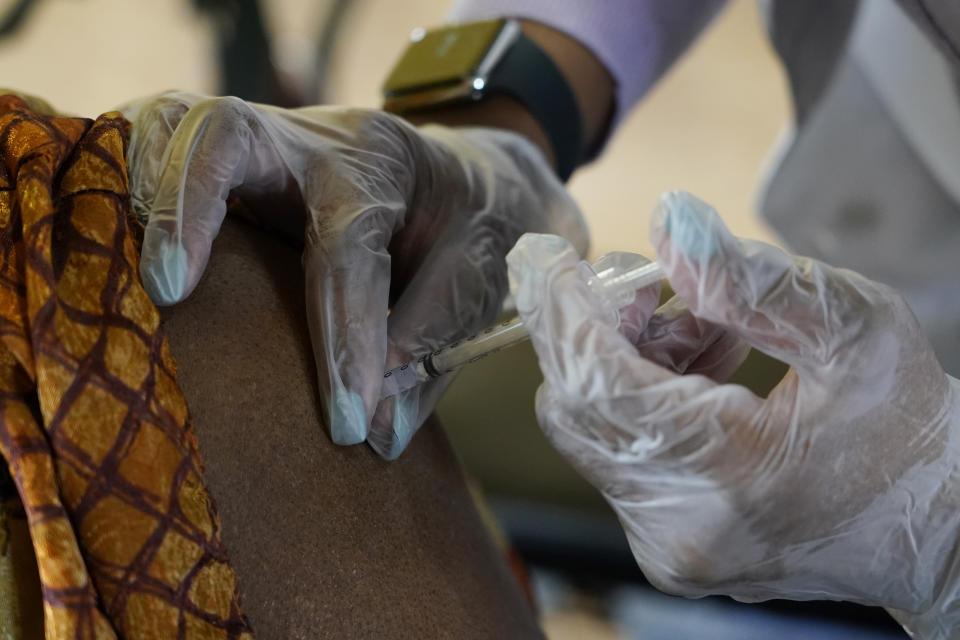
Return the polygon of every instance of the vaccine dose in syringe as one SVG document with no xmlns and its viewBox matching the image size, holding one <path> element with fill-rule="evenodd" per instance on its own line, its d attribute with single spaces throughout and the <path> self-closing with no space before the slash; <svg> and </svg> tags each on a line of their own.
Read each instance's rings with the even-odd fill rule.
<svg viewBox="0 0 960 640">
<path fill-rule="evenodd" d="M 528 332 L 518 316 L 511 320 L 499 323 L 465 339 L 458 341 L 385 372 L 381 392 L 381 399 L 397 394 L 529 338 Z M 639 255 L 625 252 L 613 252 L 604 255 L 592 264 L 581 262 L 581 274 L 589 287 L 595 292 L 612 314 L 631 303 L 635 299 L 636 292 L 662 279 L 664 275 L 658 264 Z"/>
</svg>

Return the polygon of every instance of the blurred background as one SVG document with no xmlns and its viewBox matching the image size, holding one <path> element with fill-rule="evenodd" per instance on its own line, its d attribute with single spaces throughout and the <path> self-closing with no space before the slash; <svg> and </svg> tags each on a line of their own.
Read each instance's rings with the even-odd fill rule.
<svg viewBox="0 0 960 640">
<path fill-rule="evenodd" d="M 450 0 L 166 0 L 0 0 L 0 86 L 42 96 L 61 111 L 91 117 L 133 99 L 173 88 L 209 94 L 233 94 L 251 100 L 286 105 L 326 102 L 371 107 L 379 105 L 379 85 L 414 27 L 441 24 Z M 740 605 L 723 598 L 688 601 L 662 595 L 645 584 L 608 505 L 547 444 L 536 425 L 532 405 L 540 374 L 529 345 L 487 358 L 462 372 L 438 410 L 465 467 L 503 531 L 528 566 L 543 625 L 551 640 L 578 638 L 622 639 L 905 638 L 883 611 L 832 603 Z M 615 249 L 653 254 L 646 235 L 650 209 L 662 191 L 683 187 L 715 205 L 736 235 L 778 242 L 755 213 L 754 198 L 780 138 L 789 132 L 790 107 L 784 75 L 766 40 L 754 0 L 733 0 L 707 32 L 624 124 L 600 161 L 577 172 L 570 185 L 592 228 L 591 258 Z M 776 382 L 781 372 L 775 363 L 754 358 L 740 379 L 762 393 Z"/>
</svg>

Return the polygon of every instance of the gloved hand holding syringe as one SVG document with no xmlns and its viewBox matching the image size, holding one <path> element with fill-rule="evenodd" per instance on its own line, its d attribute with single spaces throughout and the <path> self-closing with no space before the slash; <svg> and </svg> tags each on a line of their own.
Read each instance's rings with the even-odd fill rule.
<svg viewBox="0 0 960 640">
<path fill-rule="evenodd" d="M 388 371 L 384 374 L 381 398 L 392 396 L 459 368 L 505 348 L 529 339 L 529 335 L 520 318 L 516 317 L 492 326 L 463 340 L 455 342 Z M 637 291 L 660 281 L 664 274 L 656 262 L 652 262 L 640 255 L 626 252 L 612 252 L 602 256 L 592 264 L 585 261 L 581 263 L 581 273 L 587 283 L 613 315 L 633 301 Z"/>
</svg>

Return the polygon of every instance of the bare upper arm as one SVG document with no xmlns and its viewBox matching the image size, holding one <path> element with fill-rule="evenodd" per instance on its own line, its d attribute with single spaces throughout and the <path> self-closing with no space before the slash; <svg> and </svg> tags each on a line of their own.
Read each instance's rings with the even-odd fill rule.
<svg viewBox="0 0 960 640">
<path fill-rule="evenodd" d="M 317 406 L 313 359 L 304 318 L 302 273 L 298 253 L 254 228 L 228 219 L 215 245 L 206 275 L 188 301 L 163 311 L 172 351 L 180 366 L 180 383 L 189 403 L 206 466 L 206 481 L 220 511 L 224 538 L 240 581 L 243 603 L 258 638 L 443 637 L 541 637 L 536 622 L 476 514 L 458 465 L 440 428 L 427 424 L 398 462 L 384 463 L 366 445 L 344 448 L 331 444 Z"/>
</svg>

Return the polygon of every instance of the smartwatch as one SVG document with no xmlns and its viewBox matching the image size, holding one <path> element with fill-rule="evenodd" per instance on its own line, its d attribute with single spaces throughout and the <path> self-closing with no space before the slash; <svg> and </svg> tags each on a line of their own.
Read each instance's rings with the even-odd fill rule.
<svg viewBox="0 0 960 640">
<path fill-rule="evenodd" d="M 574 94 L 563 75 L 549 56 L 525 35 L 516 19 L 498 19 L 449 26 L 433 30 L 415 29 L 408 47 L 391 71 L 382 88 L 385 110 L 401 115 L 443 105 L 479 101 L 488 95 L 508 95 L 523 104 L 543 128 L 553 148 L 559 177 L 565 181 L 580 162 L 583 148 L 581 114 Z"/>
</svg>

